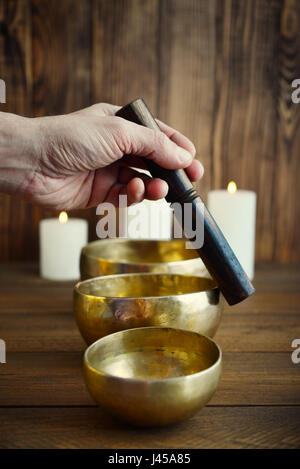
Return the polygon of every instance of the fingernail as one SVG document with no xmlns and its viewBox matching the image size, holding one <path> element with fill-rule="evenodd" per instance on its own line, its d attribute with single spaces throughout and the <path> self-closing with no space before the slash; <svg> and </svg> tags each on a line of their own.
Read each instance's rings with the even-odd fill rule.
<svg viewBox="0 0 300 469">
<path fill-rule="evenodd" d="M 145 188 L 146 187 L 139 187 L 136 191 L 136 192 L 135 196 L 139 203 L 144 197 L 145 189 Z"/>
<path fill-rule="evenodd" d="M 162 180 L 162 188 L 163 196 L 164 198 L 167 194 L 169 190 L 169 187 L 166 181 Z"/>
</svg>

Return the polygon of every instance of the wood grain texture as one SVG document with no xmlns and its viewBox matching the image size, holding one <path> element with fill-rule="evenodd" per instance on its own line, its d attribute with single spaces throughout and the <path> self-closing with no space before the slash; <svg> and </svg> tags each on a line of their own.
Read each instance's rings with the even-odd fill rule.
<svg viewBox="0 0 300 469">
<path fill-rule="evenodd" d="M 7 82 L 7 105 L 1 105 L 0 110 L 31 116 L 40 116 L 70 112 L 89 105 L 91 101 L 91 46 L 90 25 L 91 17 L 90 2 L 55 1 L 0 0 L 0 76 Z M 30 260 L 38 258 L 38 227 L 40 219 L 58 215 L 57 211 L 42 209 L 28 204 L 17 198 L 0 194 L 1 219 L 0 224 L 0 260 Z M 83 211 L 73 211 L 71 215 L 86 218 L 92 225 L 94 220 L 94 210 Z"/>
<path fill-rule="evenodd" d="M 91 64 L 92 58 L 91 43 L 92 39 L 91 22 L 91 0 L 75 2 L 71 0 L 51 0 L 46 2 L 38 0 L 31 0 L 32 10 L 32 37 L 33 59 L 32 65 L 33 81 L 33 116 L 42 116 L 69 113 L 88 106 L 92 104 L 91 89 Z M 38 207 L 33 207 L 32 224 L 35 235 L 35 247 L 38 243 L 37 237 L 39 220 L 52 216 L 58 216 L 56 211 L 42 209 Z M 95 229 L 92 229 L 95 221 L 95 211 L 90 209 L 86 211 L 74 210 L 71 215 L 87 219 L 91 225 L 90 236 L 94 240 Z M 34 258 L 38 257 L 35 249 Z"/>
<path fill-rule="evenodd" d="M 211 136 L 214 108 L 214 95 L 215 91 L 214 80 L 215 58 L 215 33 L 216 0 L 207 1 L 189 0 L 183 2 L 178 0 L 160 2 L 160 47 L 159 52 L 160 56 L 159 71 L 159 117 L 181 131 L 193 141 L 196 147 L 197 155 L 207 169 L 205 177 L 199 185 L 200 195 L 205 195 L 207 190 L 212 187 L 212 175 L 209 169 L 211 156 Z"/>
<path fill-rule="evenodd" d="M 245 448 L 299 448 L 300 442 L 300 408 L 286 407 L 220 407 L 206 407 L 202 411 L 186 422 L 164 428 L 144 429 L 138 429 L 130 427 L 108 417 L 104 412 L 97 408 L 41 408 L 29 409 L 11 408 L 1 409 L 1 423 L 0 448 L 93 448 L 97 449 L 112 448 L 128 449 L 135 448 L 141 449 L 150 448 Z"/>
<path fill-rule="evenodd" d="M 158 42 L 158 0 L 120 0 L 116 2 L 108 0 L 95 0 L 93 16 L 93 69 L 92 73 L 93 83 L 93 97 L 95 101 L 110 102 L 120 105 L 124 105 L 138 97 L 143 96 L 155 114 L 157 111 L 157 96 Z"/>
<path fill-rule="evenodd" d="M 217 188 L 225 188 L 230 180 L 235 180 L 239 188 L 253 190 L 258 193 L 257 233 L 256 255 L 259 260 L 271 260 L 273 253 L 274 221 L 273 217 L 274 175 L 276 164 L 276 82 L 278 58 L 278 33 L 280 18 L 280 1 L 276 0 L 269 1 L 243 2 L 233 1 L 218 1 L 218 15 L 216 39 L 216 83 L 214 108 L 212 168 L 213 186 Z"/>
<path fill-rule="evenodd" d="M 298 190 L 300 167 L 299 151 L 300 139 L 300 106 L 292 102 L 291 97 L 293 80 L 300 77 L 300 3 L 294 0 L 284 0 L 281 18 L 280 35 L 279 74 L 277 110 L 278 114 L 277 127 L 277 160 L 275 176 L 274 207 L 275 232 L 274 255 L 274 260 L 281 262 L 287 262 L 300 257 L 300 230 L 299 223 L 296 223 L 293 230 L 289 229 L 295 219 L 299 220 L 300 212 L 300 206 L 298 196 Z"/>
<path fill-rule="evenodd" d="M 159 31 L 158 0 L 120 0 L 116 1 L 104 0 L 93 0 L 93 53 L 92 82 L 93 98 L 95 102 L 108 102 L 122 106 L 139 97 L 144 97 L 153 112 L 157 115 L 158 90 L 157 83 L 158 79 L 157 75 L 158 65 Z"/>
<path fill-rule="evenodd" d="M 204 178 L 197 186 L 204 199 L 209 189 L 225 187 L 230 179 L 235 179 L 239 187 L 256 190 L 258 197 L 256 261 L 300 262 L 299 227 L 299 206 L 296 186 L 300 175 L 299 162 L 300 106 L 291 102 L 292 80 L 300 77 L 300 8 L 297 0 L 255 0 L 251 1 L 227 0 L 91 0 L 81 1 L 63 0 L 0 0 L 0 77 L 7 81 L 7 104 L 1 105 L 0 109 L 35 116 L 68 112 L 98 101 L 107 101 L 122 105 L 142 95 L 154 113 L 176 127 L 192 139 L 196 145 L 197 157 L 204 163 L 206 171 Z M 41 218 L 52 216 L 53 212 L 30 206 L 17 199 L 0 195 L 0 260 L 33 260 L 38 256 L 38 223 Z M 73 214 L 89 219 L 91 240 L 95 238 L 96 215 L 94 209 Z"/>
<path fill-rule="evenodd" d="M 6 111 L 30 116 L 32 111 L 32 76 L 31 17 L 30 0 L 0 0 L 0 78 L 6 82 L 6 104 L 0 104 L 0 111 Z M 27 217 L 31 210 L 26 203 L 19 199 L 5 194 L 0 194 L 0 259 L 5 260 L 18 258 L 29 260 L 24 248 L 27 242 L 31 247 L 32 228 L 27 221 Z"/>
<path fill-rule="evenodd" d="M 30 0 L 0 0 L 0 76 L 6 83 L 6 104 L 1 104 L 1 111 L 17 112 L 23 115 L 31 115 L 32 83 L 32 58 L 31 35 L 31 7 Z"/>
<path fill-rule="evenodd" d="M 91 1 L 53 0 L 48 1 L 32 0 L 32 16 L 33 52 L 34 56 L 33 65 L 34 92 L 33 97 L 33 105 L 34 115 L 39 116 L 47 114 L 56 114 L 72 112 L 90 104 L 91 92 Z"/>
</svg>

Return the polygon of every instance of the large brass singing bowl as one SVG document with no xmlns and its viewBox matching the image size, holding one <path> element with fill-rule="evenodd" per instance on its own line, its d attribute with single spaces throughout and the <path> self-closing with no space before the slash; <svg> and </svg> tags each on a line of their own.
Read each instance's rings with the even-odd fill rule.
<svg viewBox="0 0 300 469">
<path fill-rule="evenodd" d="M 195 274 L 210 277 L 205 267 L 196 250 L 192 249 L 187 249 L 188 241 L 180 239 L 170 240 L 134 240 L 118 238 L 94 241 L 90 243 L 81 250 L 80 266 L 81 278 L 83 280 L 104 275 L 139 272 L 180 273 Z"/>
<path fill-rule="evenodd" d="M 217 344 L 211 339 L 193 332 L 170 328 L 151 327 L 134 329 L 119 332 L 98 340 L 87 349 L 84 358 L 85 379 L 89 392 L 98 404 L 114 415 L 132 424 L 142 426 L 157 426 L 170 424 L 188 418 L 205 405 L 209 401 L 216 390 L 219 382 L 222 358 L 221 351 Z"/>
<path fill-rule="evenodd" d="M 99 277 L 79 282 L 74 289 L 74 310 L 78 327 L 85 341 L 89 344 L 102 337 L 118 331 L 133 328 L 149 326 L 166 326 L 195 331 L 212 337 L 216 331 L 220 321 L 223 304 L 223 298 L 213 280 L 189 275 L 140 273 L 142 274 L 125 274 Z"/>
</svg>

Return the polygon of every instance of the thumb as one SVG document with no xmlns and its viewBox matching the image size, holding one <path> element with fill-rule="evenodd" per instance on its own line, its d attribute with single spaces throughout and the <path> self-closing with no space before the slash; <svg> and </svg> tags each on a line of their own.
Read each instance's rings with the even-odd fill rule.
<svg viewBox="0 0 300 469">
<path fill-rule="evenodd" d="M 114 117 L 115 121 L 112 131 L 115 141 L 123 154 L 130 154 L 147 158 L 152 160 L 159 165 L 167 169 L 175 169 L 184 168 L 190 165 L 193 159 L 193 155 L 188 151 L 175 143 L 162 132 L 153 130 L 126 120 L 117 116 Z"/>
</svg>

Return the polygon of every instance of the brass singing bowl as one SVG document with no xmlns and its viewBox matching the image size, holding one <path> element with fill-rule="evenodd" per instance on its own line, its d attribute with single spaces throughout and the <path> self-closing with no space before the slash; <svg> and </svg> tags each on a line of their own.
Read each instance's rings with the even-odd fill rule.
<svg viewBox="0 0 300 469">
<path fill-rule="evenodd" d="M 74 289 L 74 311 L 79 329 L 86 342 L 90 344 L 100 338 L 118 331 L 133 328 L 151 326 L 166 326 L 195 331 L 208 336 L 213 336 L 219 324 L 223 307 L 223 298 L 214 281 L 211 279 L 188 275 L 170 274 L 135 273 L 99 277 L 79 282 Z"/>
<path fill-rule="evenodd" d="M 84 371 L 87 388 L 96 402 L 105 409 L 114 415 L 132 424 L 142 426 L 160 426 L 177 422 L 189 417 L 204 406 L 211 398 L 217 388 L 221 372 L 222 353 L 219 347 L 212 339 L 196 333 L 172 328 L 151 327 L 126 330 L 111 335 L 101 339 L 91 345 L 86 351 L 84 357 Z"/>
<path fill-rule="evenodd" d="M 121 238 L 94 241 L 90 243 L 83 248 L 81 252 L 80 265 L 81 278 L 82 280 L 103 275 L 140 272 L 177 273 L 197 274 L 203 276 L 210 277 L 210 276 L 196 250 L 187 248 L 187 246 L 191 246 L 189 242 L 181 239 L 167 240 L 133 240 Z"/>
</svg>

